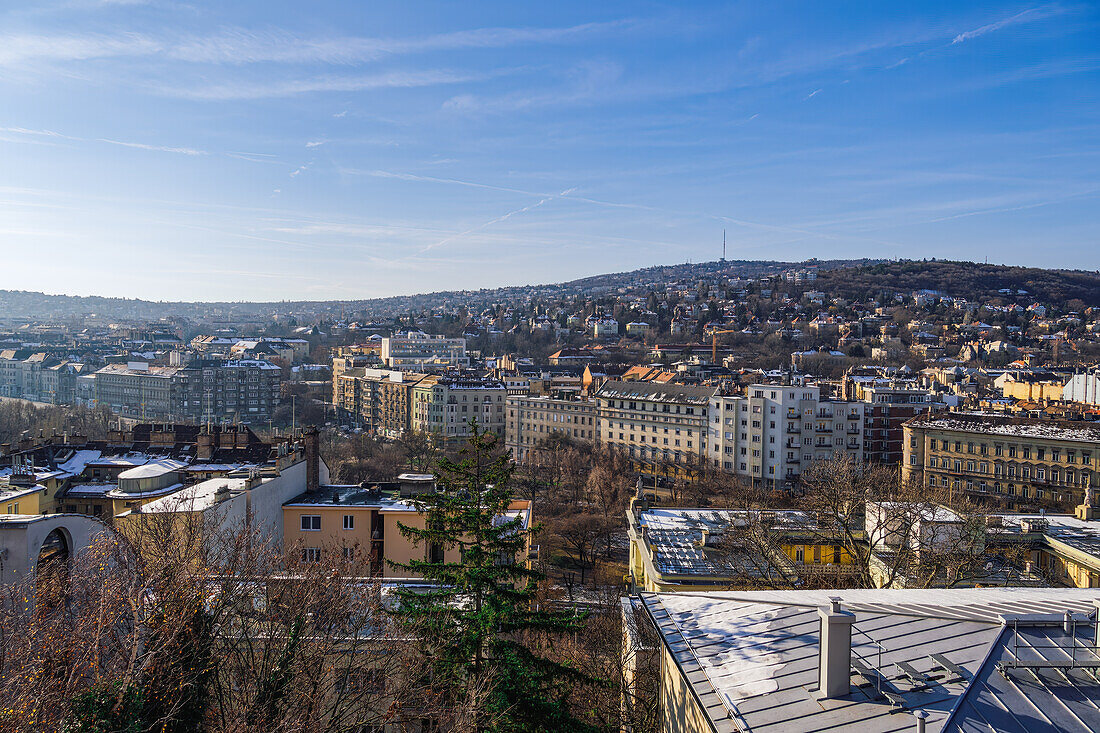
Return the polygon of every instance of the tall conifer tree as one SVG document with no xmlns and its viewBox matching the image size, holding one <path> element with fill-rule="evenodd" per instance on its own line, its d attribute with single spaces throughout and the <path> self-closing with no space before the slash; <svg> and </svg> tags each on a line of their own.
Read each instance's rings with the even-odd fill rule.
<svg viewBox="0 0 1100 733">
<path fill-rule="evenodd" d="M 400 524 L 401 533 L 425 548 L 425 559 L 393 564 L 431 582 L 431 590 L 404 588 L 397 591 L 401 602 L 399 613 L 415 630 L 425 653 L 430 657 L 434 680 L 446 706 L 467 707 L 469 726 L 476 731 L 585 731 L 594 729 L 571 715 L 566 699 L 574 683 L 588 678 L 582 672 L 534 654 L 521 640 L 525 632 L 572 633 L 580 630 L 584 621 L 573 614 L 536 608 L 533 599 L 542 574 L 526 565 L 527 533 L 517 512 L 510 512 L 513 463 L 496 451 L 496 437 L 479 429 L 476 421 L 471 423 L 471 435 L 457 462 L 446 459 L 439 461 L 436 489 L 416 498 L 427 518 L 424 529 Z"/>
</svg>

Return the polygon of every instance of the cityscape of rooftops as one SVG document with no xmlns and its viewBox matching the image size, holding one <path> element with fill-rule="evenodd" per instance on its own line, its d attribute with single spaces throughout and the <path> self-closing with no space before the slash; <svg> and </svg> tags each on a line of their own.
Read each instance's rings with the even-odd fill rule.
<svg viewBox="0 0 1100 733">
<path fill-rule="evenodd" d="M 0 7 L 0 578 L 0 731 L 282 733 L 745 733 L 749 731 L 1090 732 L 1100 727 L 1100 8 L 1090 2 L 849 3 L 320 1 L 45 0 Z"/>
</svg>

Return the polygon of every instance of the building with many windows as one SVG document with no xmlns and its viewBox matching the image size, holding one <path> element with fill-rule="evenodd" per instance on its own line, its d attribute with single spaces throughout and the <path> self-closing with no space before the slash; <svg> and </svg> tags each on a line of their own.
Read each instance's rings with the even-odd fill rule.
<svg viewBox="0 0 1100 733">
<path fill-rule="evenodd" d="M 650 465 L 661 461 L 689 465 L 701 462 L 705 455 L 708 408 L 717 388 L 646 382 L 625 382 L 612 380 L 605 383 L 596 394 L 599 441 L 623 451 L 641 465 Z"/>
<path fill-rule="evenodd" d="M 400 525 L 424 529 L 427 517 L 414 500 L 416 493 L 434 489 L 434 478 L 430 475 L 402 474 L 393 482 L 382 482 L 363 486 L 321 485 L 294 497 L 282 505 L 284 549 L 304 562 L 321 562 L 339 558 L 356 568 L 362 577 L 417 578 L 415 571 L 400 566 L 414 560 L 459 562 L 460 548 L 423 543 L 402 533 Z M 513 500 L 500 520 L 504 521 L 517 520 L 517 531 L 526 533 L 530 527 L 531 503 L 523 500 Z M 520 562 L 526 562 L 528 557 L 519 557 Z"/>
<path fill-rule="evenodd" d="M 840 455 L 862 461 L 863 457 L 864 403 L 822 400 L 818 386 L 754 384 L 747 387 L 745 395 L 731 396 L 714 395 L 710 401 L 707 460 L 715 468 L 736 474 L 763 486 L 774 488 L 792 485 L 812 462 Z"/>
<path fill-rule="evenodd" d="M 931 392 L 912 379 L 848 376 L 843 381 L 842 395 L 845 400 L 864 402 L 864 458 L 866 462 L 897 465 L 903 460 L 903 423 L 914 416 L 932 410 Z"/>
<path fill-rule="evenodd" d="M 466 338 L 450 338 L 440 335 L 431 335 L 418 331 L 411 331 L 406 333 L 400 333 L 382 339 L 381 358 L 385 365 L 392 369 L 418 371 L 429 369 L 456 367 L 462 368 L 469 367 L 470 361 L 466 354 Z"/>
<path fill-rule="evenodd" d="M 94 400 L 96 405 L 104 406 L 121 415 L 143 419 L 192 420 L 198 422 L 234 422 L 255 423 L 266 422 L 280 401 L 280 386 L 282 370 L 269 362 L 257 360 L 197 360 L 185 366 L 152 366 L 144 362 L 108 365 L 94 372 Z"/>
<path fill-rule="evenodd" d="M 586 399 L 563 399 L 546 396 L 509 396 L 506 400 L 506 418 L 505 445 L 515 460 L 524 462 L 529 451 L 536 449 L 552 436 L 557 435 L 576 441 L 594 442 L 597 436 L 596 413 L 596 401 Z"/>
<path fill-rule="evenodd" d="M 445 374 L 429 376 L 419 381 L 413 390 L 411 400 L 411 424 L 413 429 L 430 434 L 438 441 L 449 442 L 459 441 L 469 436 L 471 422 L 476 420 L 480 430 L 496 434 L 502 441 L 505 437 L 505 400 L 507 396 L 507 388 L 504 383 L 494 378 L 474 375 Z"/>
<path fill-rule="evenodd" d="M 335 406 L 357 425 L 369 433 L 391 437 L 399 437 L 412 428 L 412 407 L 414 400 L 414 390 L 428 375 L 389 369 L 351 368 L 334 379 Z"/>
<path fill-rule="evenodd" d="M 1100 425 L 1085 423 L 961 413 L 936 413 L 916 417 L 906 422 L 902 476 L 906 480 L 917 480 L 928 485 L 1001 498 L 1014 505 L 1050 503 L 1067 508 L 1084 503 L 1086 489 L 1096 486 L 1096 473 L 1100 465 Z"/>
</svg>

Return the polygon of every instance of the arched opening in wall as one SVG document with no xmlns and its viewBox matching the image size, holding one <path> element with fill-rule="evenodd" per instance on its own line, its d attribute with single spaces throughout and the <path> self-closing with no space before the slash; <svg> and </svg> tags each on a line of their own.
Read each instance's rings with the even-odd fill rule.
<svg viewBox="0 0 1100 733">
<path fill-rule="evenodd" d="M 35 569 L 36 606 L 40 612 L 53 608 L 63 601 L 68 589 L 69 571 L 69 561 L 72 555 L 71 541 L 67 532 L 59 527 L 52 530 L 45 538 L 38 554 Z"/>
<path fill-rule="evenodd" d="M 39 552 L 36 564 L 36 571 L 41 572 L 63 564 L 70 558 L 71 552 L 70 544 L 65 532 L 59 527 L 51 531 L 45 539 Z"/>
</svg>

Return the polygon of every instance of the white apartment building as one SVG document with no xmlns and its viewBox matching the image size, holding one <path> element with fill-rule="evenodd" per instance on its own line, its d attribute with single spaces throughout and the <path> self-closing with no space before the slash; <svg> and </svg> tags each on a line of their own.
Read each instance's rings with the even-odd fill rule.
<svg viewBox="0 0 1100 733">
<path fill-rule="evenodd" d="M 417 330 L 382 338 L 381 359 L 388 368 L 406 371 L 422 371 L 434 368 L 458 367 L 467 368 L 470 362 L 466 354 L 466 338 L 450 338 L 440 335 L 430 335 Z"/>
<path fill-rule="evenodd" d="M 1082 373 L 1073 375 L 1063 388 L 1062 399 L 1068 401 L 1078 402 L 1096 405 L 1100 405 L 1100 371 Z"/>
<path fill-rule="evenodd" d="M 707 455 L 712 465 L 771 488 L 792 484 L 811 463 L 818 460 L 827 460 L 838 453 L 862 461 L 865 403 L 821 400 L 819 387 L 812 386 L 755 384 L 748 387 L 745 396 L 713 396 L 710 401 Z"/>
</svg>

